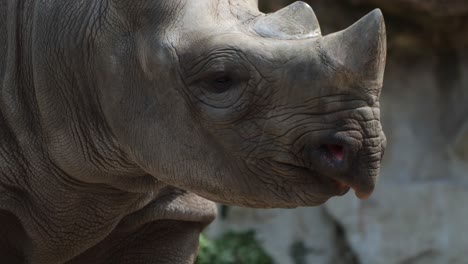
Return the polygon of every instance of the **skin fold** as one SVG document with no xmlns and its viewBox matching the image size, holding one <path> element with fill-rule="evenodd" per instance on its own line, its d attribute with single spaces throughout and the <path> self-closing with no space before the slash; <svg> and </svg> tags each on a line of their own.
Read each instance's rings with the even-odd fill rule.
<svg viewBox="0 0 468 264">
<path fill-rule="evenodd" d="M 135 1 L 119 0 L 82 1 L 0 0 L 0 259 L 6 263 L 193 263 L 196 257 L 199 233 L 217 216 L 214 202 L 259 208 L 289 208 L 320 205 L 333 196 L 344 195 L 351 187 L 361 199 L 368 197 L 374 188 L 386 142 L 380 122 L 379 104 L 386 54 L 384 21 L 379 9 L 374 11 L 344 31 L 322 37 L 314 12 L 306 3 L 298 2 L 273 14 L 260 13 L 254 0 L 178 0 L 168 1 L 146 0 Z"/>
</svg>

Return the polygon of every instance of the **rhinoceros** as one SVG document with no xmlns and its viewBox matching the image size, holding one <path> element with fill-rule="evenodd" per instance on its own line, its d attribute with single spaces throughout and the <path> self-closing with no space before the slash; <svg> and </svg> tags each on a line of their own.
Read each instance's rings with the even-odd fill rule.
<svg viewBox="0 0 468 264">
<path fill-rule="evenodd" d="M 386 54 L 386 41 L 383 15 L 376 9 L 345 30 L 323 36 L 314 13 L 308 3 L 298 2 L 268 15 L 259 11 L 255 0 L 0 0 L 0 263 L 194 263 L 200 233 L 216 216 L 215 202 L 257 208 L 288 208 L 320 205 L 332 197 L 343 195 L 352 188 L 359 198 L 367 198 L 374 189 L 386 141 L 380 122 L 379 104 Z"/>
</svg>

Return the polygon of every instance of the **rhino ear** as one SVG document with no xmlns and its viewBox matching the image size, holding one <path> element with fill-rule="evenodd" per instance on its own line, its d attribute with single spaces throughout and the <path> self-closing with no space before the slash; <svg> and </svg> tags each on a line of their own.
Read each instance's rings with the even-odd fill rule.
<svg viewBox="0 0 468 264">
<path fill-rule="evenodd" d="M 383 15 L 379 9 L 376 9 L 348 28 L 342 31 L 323 37 L 322 42 L 322 47 L 327 55 L 336 63 L 340 66 L 344 66 L 345 69 L 353 74 L 353 78 L 356 78 L 367 87 L 375 87 L 380 90 L 383 82 L 383 78 L 386 56 L 386 33 Z"/>
<path fill-rule="evenodd" d="M 257 20 L 254 26 L 254 29 L 260 36 L 277 39 L 301 39 L 319 36 L 321 35 L 320 27 L 316 15 L 310 6 L 306 2 L 298 1 L 274 13 L 262 17 Z"/>
</svg>

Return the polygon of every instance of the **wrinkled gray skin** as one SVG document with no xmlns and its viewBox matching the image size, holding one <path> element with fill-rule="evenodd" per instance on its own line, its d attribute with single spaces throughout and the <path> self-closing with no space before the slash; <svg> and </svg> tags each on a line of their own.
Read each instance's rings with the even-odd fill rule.
<svg viewBox="0 0 468 264">
<path fill-rule="evenodd" d="M 369 196 L 374 187 L 385 142 L 379 119 L 379 102 L 385 59 L 385 31 L 381 12 L 376 10 L 345 31 L 322 37 L 315 16 L 309 6 L 300 2 L 269 16 L 258 12 L 255 0 L 140 0 L 136 1 L 122 0 L 0 0 L 0 261 L 4 263 L 192 263 L 196 255 L 199 233 L 217 215 L 213 201 L 242 206 L 271 208 L 278 207 L 316 206 L 336 195 L 343 195 L 351 186 L 362 199 Z"/>
</svg>

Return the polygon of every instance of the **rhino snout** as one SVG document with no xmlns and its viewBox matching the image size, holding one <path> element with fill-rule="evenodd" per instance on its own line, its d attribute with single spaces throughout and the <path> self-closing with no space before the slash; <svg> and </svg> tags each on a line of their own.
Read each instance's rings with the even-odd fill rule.
<svg viewBox="0 0 468 264">
<path fill-rule="evenodd" d="M 367 199 L 373 192 L 379 172 L 380 164 L 385 149 L 386 141 L 383 131 L 378 137 L 366 139 L 358 141 L 336 136 L 328 136 L 320 139 L 314 142 L 308 143 L 303 147 L 302 155 L 304 160 L 304 165 L 307 169 L 316 173 L 329 180 L 334 181 L 343 194 L 350 189 L 354 190 L 357 197 L 361 199 Z M 367 143 L 371 141 L 374 143 Z"/>
</svg>

